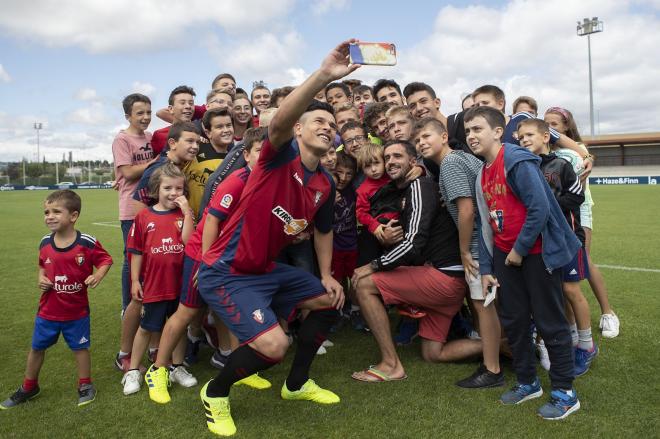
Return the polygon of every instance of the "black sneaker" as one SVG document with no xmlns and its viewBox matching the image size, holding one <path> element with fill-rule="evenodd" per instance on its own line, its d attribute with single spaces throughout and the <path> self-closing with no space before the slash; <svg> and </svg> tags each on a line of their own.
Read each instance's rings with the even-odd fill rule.
<svg viewBox="0 0 660 439">
<path fill-rule="evenodd" d="M 187 338 L 186 355 L 185 353 L 184 365 L 189 367 L 198 362 L 198 356 L 201 342 L 201 338 L 196 341 L 191 341 L 190 338 Z"/>
<path fill-rule="evenodd" d="M 88 384 L 84 384 L 79 387 L 78 392 L 79 397 L 78 402 L 78 406 L 83 406 L 90 403 L 94 401 L 97 393 L 95 387 L 90 383 Z"/>
<path fill-rule="evenodd" d="M 41 392 L 38 385 L 29 392 L 25 391 L 21 385 L 16 392 L 7 399 L 0 404 L 0 409 L 4 410 L 12 408 L 33 398 L 37 396 Z"/>
<path fill-rule="evenodd" d="M 222 355 L 217 349 L 210 360 L 210 363 L 214 368 L 219 369 L 223 369 L 228 360 L 229 356 Z"/>
<path fill-rule="evenodd" d="M 457 382 L 456 385 L 462 388 L 487 388 L 504 386 L 505 383 L 504 378 L 504 374 L 502 370 L 497 374 L 491 372 L 482 364 L 471 376 Z"/>
</svg>

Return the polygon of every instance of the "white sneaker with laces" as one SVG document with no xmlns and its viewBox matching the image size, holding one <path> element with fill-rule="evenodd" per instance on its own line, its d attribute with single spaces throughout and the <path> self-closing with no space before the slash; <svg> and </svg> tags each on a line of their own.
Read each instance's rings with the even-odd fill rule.
<svg viewBox="0 0 660 439">
<path fill-rule="evenodd" d="M 198 383 L 197 379 L 183 366 L 179 366 L 174 369 L 170 371 L 170 381 L 179 384 L 184 387 L 189 388 L 197 385 Z"/>
<path fill-rule="evenodd" d="M 322 345 L 318 348 L 316 355 L 323 355 L 327 353 L 327 352 L 326 348 Z"/>
<path fill-rule="evenodd" d="M 541 342 L 537 344 L 537 346 L 539 357 L 539 361 L 541 365 L 544 370 L 549 371 L 551 365 L 548 352 L 546 347 L 542 340 Z"/>
<path fill-rule="evenodd" d="M 331 341 L 327 339 L 322 343 L 322 346 L 327 348 L 328 347 L 333 347 L 334 345 L 335 344 Z"/>
<path fill-rule="evenodd" d="M 128 395 L 133 394 L 139 391 L 141 387 L 142 376 L 139 370 L 130 370 L 125 373 L 121 381 L 123 387 L 123 391 L 124 395 Z"/>
<path fill-rule="evenodd" d="M 606 338 L 616 338 L 619 334 L 620 326 L 620 322 L 617 316 L 613 313 L 609 314 L 602 314 L 600 320 L 599 326 L 602 331 L 602 336 Z"/>
</svg>

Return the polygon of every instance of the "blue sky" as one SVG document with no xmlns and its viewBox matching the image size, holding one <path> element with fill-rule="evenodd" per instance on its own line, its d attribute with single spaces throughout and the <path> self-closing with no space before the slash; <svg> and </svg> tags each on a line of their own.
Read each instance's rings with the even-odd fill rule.
<svg viewBox="0 0 660 439">
<path fill-rule="evenodd" d="M 444 113 L 457 112 L 461 94 L 485 83 L 496 83 L 506 91 L 509 103 L 520 94 L 535 96 L 543 109 L 556 104 L 573 110 L 583 133 L 588 133 L 588 97 L 586 40 L 575 35 L 575 22 L 585 16 L 600 16 L 605 22 L 605 33 L 593 36 L 594 90 L 600 134 L 660 130 L 660 117 L 656 107 L 660 97 L 654 78 L 660 77 L 659 0 L 517 1 L 464 2 L 319 0 L 315 1 L 277 0 L 262 2 L 255 0 L 191 0 L 187 2 L 144 0 L 142 10 L 135 10 L 135 2 L 127 0 L 106 1 L 34 0 L 26 4 L 2 0 L 0 31 L 0 161 L 34 157 L 36 151 L 33 121 L 43 121 L 41 149 L 49 160 L 59 159 L 68 149 L 81 159 L 111 158 L 110 147 L 114 134 L 125 124 L 120 103 L 125 94 L 135 91 L 146 92 L 157 107 L 165 106 L 170 89 L 183 83 L 194 87 L 201 102 L 215 74 L 228 70 L 236 75 L 240 86 L 249 89 L 253 80 L 265 79 L 271 87 L 294 84 L 313 71 L 333 44 L 352 36 L 368 41 L 395 42 L 401 56 L 396 68 L 361 68 L 354 76 L 370 84 L 380 77 L 394 77 L 402 86 L 415 79 L 431 83 L 441 98 Z M 164 125 L 154 119 L 152 130 Z"/>
</svg>

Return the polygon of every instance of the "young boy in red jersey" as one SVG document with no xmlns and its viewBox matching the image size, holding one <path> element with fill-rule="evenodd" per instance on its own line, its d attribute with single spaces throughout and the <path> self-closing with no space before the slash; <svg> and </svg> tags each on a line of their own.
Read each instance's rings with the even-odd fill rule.
<svg viewBox="0 0 660 439">
<path fill-rule="evenodd" d="M 131 291 L 133 299 L 143 303 L 143 313 L 139 329 L 134 338 L 130 368 L 123 378 L 124 394 L 128 395 L 139 391 L 141 378 L 139 366 L 152 334 L 161 332 L 166 320 L 176 310 L 181 284 L 184 246 L 192 232 L 194 225 L 193 214 L 184 195 L 185 175 L 176 165 L 169 163 L 155 170 L 151 176 L 149 184 L 151 195 L 158 198 L 158 202 L 153 207 L 145 208 L 137 214 L 129 235 L 128 250 L 131 254 Z M 194 386 L 198 382 L 183 368 L 183 360 L 185 349 L 185 340 L 181 340 L 173 357 L 171 379 L 186 387 Z"/>
<path fill-rule="evenodd" d="M 61 332 L 75 357 L 78 371 L 78 405 L 82 406 L 95 400 L 96 390 L 91 382 L 90 337 L 90 323 L 87 287 L 96 288 L 107 273 L 112 263 L 112 259 L 95 238 L 76 230 L 75 225 L 81 210 L 81 198 L 72 190 L 59 190 L 52 193 L 46 198 L 44 207 L 45 223 L 52 233 L 43 238 L 40 245 L 38 281 L 39 289 L 43 292 L 36 317 L 31 349 L 28 356 L 24 382 L 14 394 L 0 404 L 0 409 L 10 409 L 35 397 L 39 394 L 38 376 L 44 361 L 46 349 L 56 343 Z"/>
<path fill-rule="evenodd" d="M 573 386 L 574 375 L 573 352 L 568 324 L 564 312 L 561 284 L 562 267 L 571 261 L 580 247 L 580 243 L 568 225 L 554 196 L 539 169 L 540 159 L 524 148 L 500 142 L 506 125 L 503 113 L 489 106 L 469 109 L 465 116 L 466 139 L 474 153 L 483 157 L 486 163 L 476 178 L 476 197 L 481 225 L 479 232 L 479 266 L 484 294 L 490 289 L 498 286 L 499 316 L 513 354 L 513 366 L 518 382 L 499 398 L 504 405 L 515 405 L 541 396 L 543 392 L 536 370 L 536 359 L 530 329 L 532 317 L 546 344 L 551 361 L 550 376 L 552 389 L 550 401 L 537 411 L 545 419 L 562 419 L 579 409 L 580 404 Z"/>
<path fill-rule="evenodd" d="M 247 166 L 230 174 L 218 187 L 195 230 L 185 247 L 182 288 L 177 311 L 169 318 L 163 329 L 156 361 L 146 372 L 145 379 L 149 384 L 149 396 L 153 401 L 163 404 L 171 401 L 167 387 L 169 372 L 167 368 L 171 363 L 172 352 L 183 335 L 187 326 L 194 320 L 198 313 L 206 304 L 199 294 L 197 286 L 197 274 L 201 262 L 203 246 L 203 236 L 206 222 L 209 221 L 209 228 L 206 232 L 207 247 L 217 238 L 223 221 L 227 218 L 237 205 L 250 173 L 250 169 L 256 165 L 266 132 L 262 127 L 246 130 L 244 156 Z M 269 388 L 271 383 L 257 376 L 244 378 L 243 383 L 258 388 Z"/>
</svg>

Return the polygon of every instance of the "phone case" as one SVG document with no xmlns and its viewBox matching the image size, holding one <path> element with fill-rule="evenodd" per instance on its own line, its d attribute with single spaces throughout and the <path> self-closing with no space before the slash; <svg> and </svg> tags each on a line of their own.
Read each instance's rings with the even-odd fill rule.
<svg viewBox="0 0 660 439">
<path fill-rule="evenodd" d="M 350 62 L 354 64 L 371 65 L 380 65 L 391 66 L 396 65 L 397 61 L 396 56 L 396 49 L 394 44 L 388 43 L 369 43 L 361 42 L 354 44 L 349 44 L 349 50 Z"/>
</svg>

